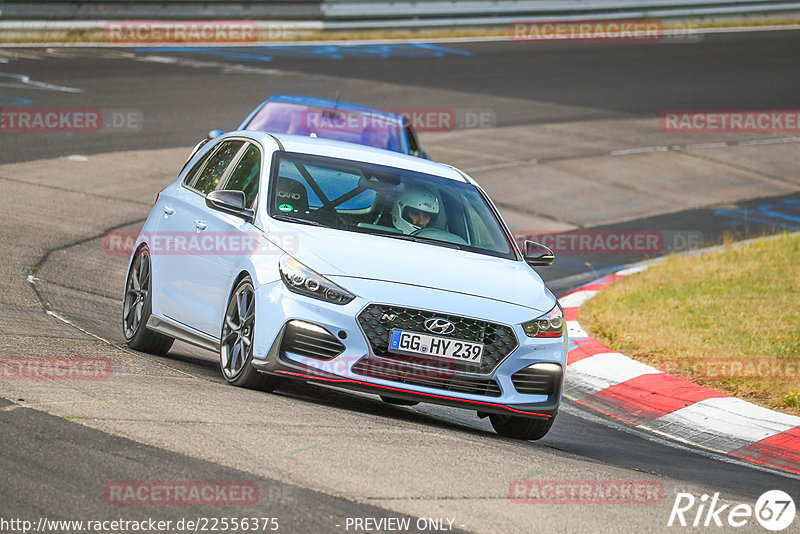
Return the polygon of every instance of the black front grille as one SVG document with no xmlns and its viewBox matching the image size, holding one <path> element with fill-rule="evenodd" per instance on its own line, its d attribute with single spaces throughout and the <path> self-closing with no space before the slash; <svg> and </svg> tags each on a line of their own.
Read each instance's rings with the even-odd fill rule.
<svg viewBox="0 0 800 534">
<path fill-rule="evenodd" d="M 290 321 L 286 327 L 281 347 L 281 351 L 286 351 L 309 357 L 321 359 L 330 359 L 340 354 L 344 351 L 345 347 L 340 341 L 328 332 L 319 332 L 314 329 L 304 328 L 295 321 Z"/>
<path fill-rule="evenodd" d="M 555 389 L 556 378 L 561 378 L 551 371 L 538 370 L 532 367 L 528 367 L 513 374 L 511 378 L 512 382 L 519 393 L 524 394 L 551 395 Z"/>
<path fill-rule="evenodd" d="M 469 377 L 456 375 L 452 372 L 443 371 L 441 367 L 429 367 L 401 362 L 372 358 L 363 358 L 353 366 L 352 372 L 362 375 L 412 385 L 434 388 L 446 391 L 486 396 L 497 397 L 501 396 L 500 386 L 494 380 Z"/>
<path fill-rule="evenodd" d="M 429 334 L 424 327 L 424 323 L 427 319 L 437 317 L 446 319 L 455 324 L 455 331 L 446 337 L 483 343 L 485 347 L 480 366 L 457 361 L 454 364 L 457 371 L 486 374 L 491 372 L 507 356 L 518 347 L 517 339 L 512 329 L 508 326 L 481 320 L 417 309 L 377 304 L 371 304 L 358 317 L 358 321 L 368 339 L 374 354 L 381 357 L 408 361 L 408 356 L 390 353 L 388 349 L 391 330 L 395 328 Z"/>
</svg>

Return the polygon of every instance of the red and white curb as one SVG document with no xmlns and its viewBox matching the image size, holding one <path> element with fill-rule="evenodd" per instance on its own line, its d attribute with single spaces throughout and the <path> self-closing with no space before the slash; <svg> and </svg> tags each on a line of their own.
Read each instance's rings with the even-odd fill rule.
<svg viewBox="0 0 800 534">
<path fill-rule="evenodd" d="M 589 283 L 559 298 L 564 311 L 569 334 L 569 347 L 564 395 L 570 400 L 629 424 L 675 440 L 765 466 L 800 474 L 800 417 L 779 413 L 670 375 L 612 350 L 588 335 L 578 324 L 579 307 L 598 292 L 620 278 L 646 269 L 648 264 L 623 270 Z"/>
</svg>

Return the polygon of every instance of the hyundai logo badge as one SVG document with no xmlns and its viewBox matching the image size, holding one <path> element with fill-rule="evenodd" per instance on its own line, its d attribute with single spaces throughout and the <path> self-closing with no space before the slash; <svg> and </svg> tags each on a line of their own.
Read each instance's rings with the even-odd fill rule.
<svg viewBox="0 0 800 534">
<path fill-rule="evenodd" d="M 425 321 L 424 325 L 425 329 L 432 333 L 442 335 L 447 335 L 453 333 L 455 330 L 455 326 L 452 322 L 442 318 L 430 318 Z"/>
</svg>

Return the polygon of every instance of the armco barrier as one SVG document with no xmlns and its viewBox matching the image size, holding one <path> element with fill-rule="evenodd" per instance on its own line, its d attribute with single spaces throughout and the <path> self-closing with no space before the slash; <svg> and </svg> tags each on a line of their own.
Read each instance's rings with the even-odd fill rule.
<svg viewBox="0 0 800 534">
<path fill-rule="evenodd" d="M 113 0 L 52 0 L 32 1 L 0 0 L 0 22 L 13 20 L 17 21 L 34 20 L 40 21 L 69 20 L 79 21 L 96 20 L 215 20 L 322 20 L 323 14 L 320 0 L 219 0 L 209 1 L 187 0 L 139 0 L 135 1 Z"/>
<path fill-rule="evenodd" d="M 15 21 L 164 20 L 285 20 L 322 22 L 324 29 L 414 28 L 421 27 L 478 26 L 501 26 L 519 18 L 567 20 L 571 19 L 668 18 L 682 18 L 704 16 L 736 16 L 758 14 L 800 13 L 800 2 L 785 0 L 507 0 L 461 0 L 457 1 L 429 0 L 396 1 L 382 0 L 219 0 L 212 2 L 193 0 L 65 0 L 32 1 L 0 0 L 0 23 Z"/>
</svg>

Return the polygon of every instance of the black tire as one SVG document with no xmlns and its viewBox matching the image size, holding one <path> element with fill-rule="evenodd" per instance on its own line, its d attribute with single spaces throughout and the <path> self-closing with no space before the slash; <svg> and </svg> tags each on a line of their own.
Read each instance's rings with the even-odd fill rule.
<svg viewBox="0 0 800 534">
<path fill-rule="evenodd" d="M 258 372 L 251 364 L 252 359 L 255 322 L 255 293 L 250 277 L 245 277 L 237 285 L 230 297 L 223 321 L 220 343 L 220 368 L 223 376 L 228 383 L 235 386 L 266 391 L 273 391 L 279 384 L 280 378 L 276 376 Z"/>
<path fill-rule="evenodd" d="M 380 395 L 382 401 L 390 404 L 402 406 L 414 406 L 419 404 L 419 401 L 416 401 L 396 398 Z"/>
<path fill-rule="evenodd" d="M 136 253 L 130 266 L 126 281 L 126 287 L 123 302 L 122 328 L 128 347 L 134 350 L 159 355 L 166 355 L 175 340 L 170 337 L 148 329 L 146 325 L 152 311 L 151 303 L 152 299 L 152 276 L 149 252 L 146 248 L 142 248 Z"/>
<path fill-rule="evenodd" d="M 490 420 L 493 427 L 500 436 L 516 439 L 527 440 L 537 440 L 542 438 L 548 433 L 555 419 L 555 416 L 545 419 L 539 419 L 526 417 L 510 416 L 499 414 L 490 414 Z"/>
</svg>

